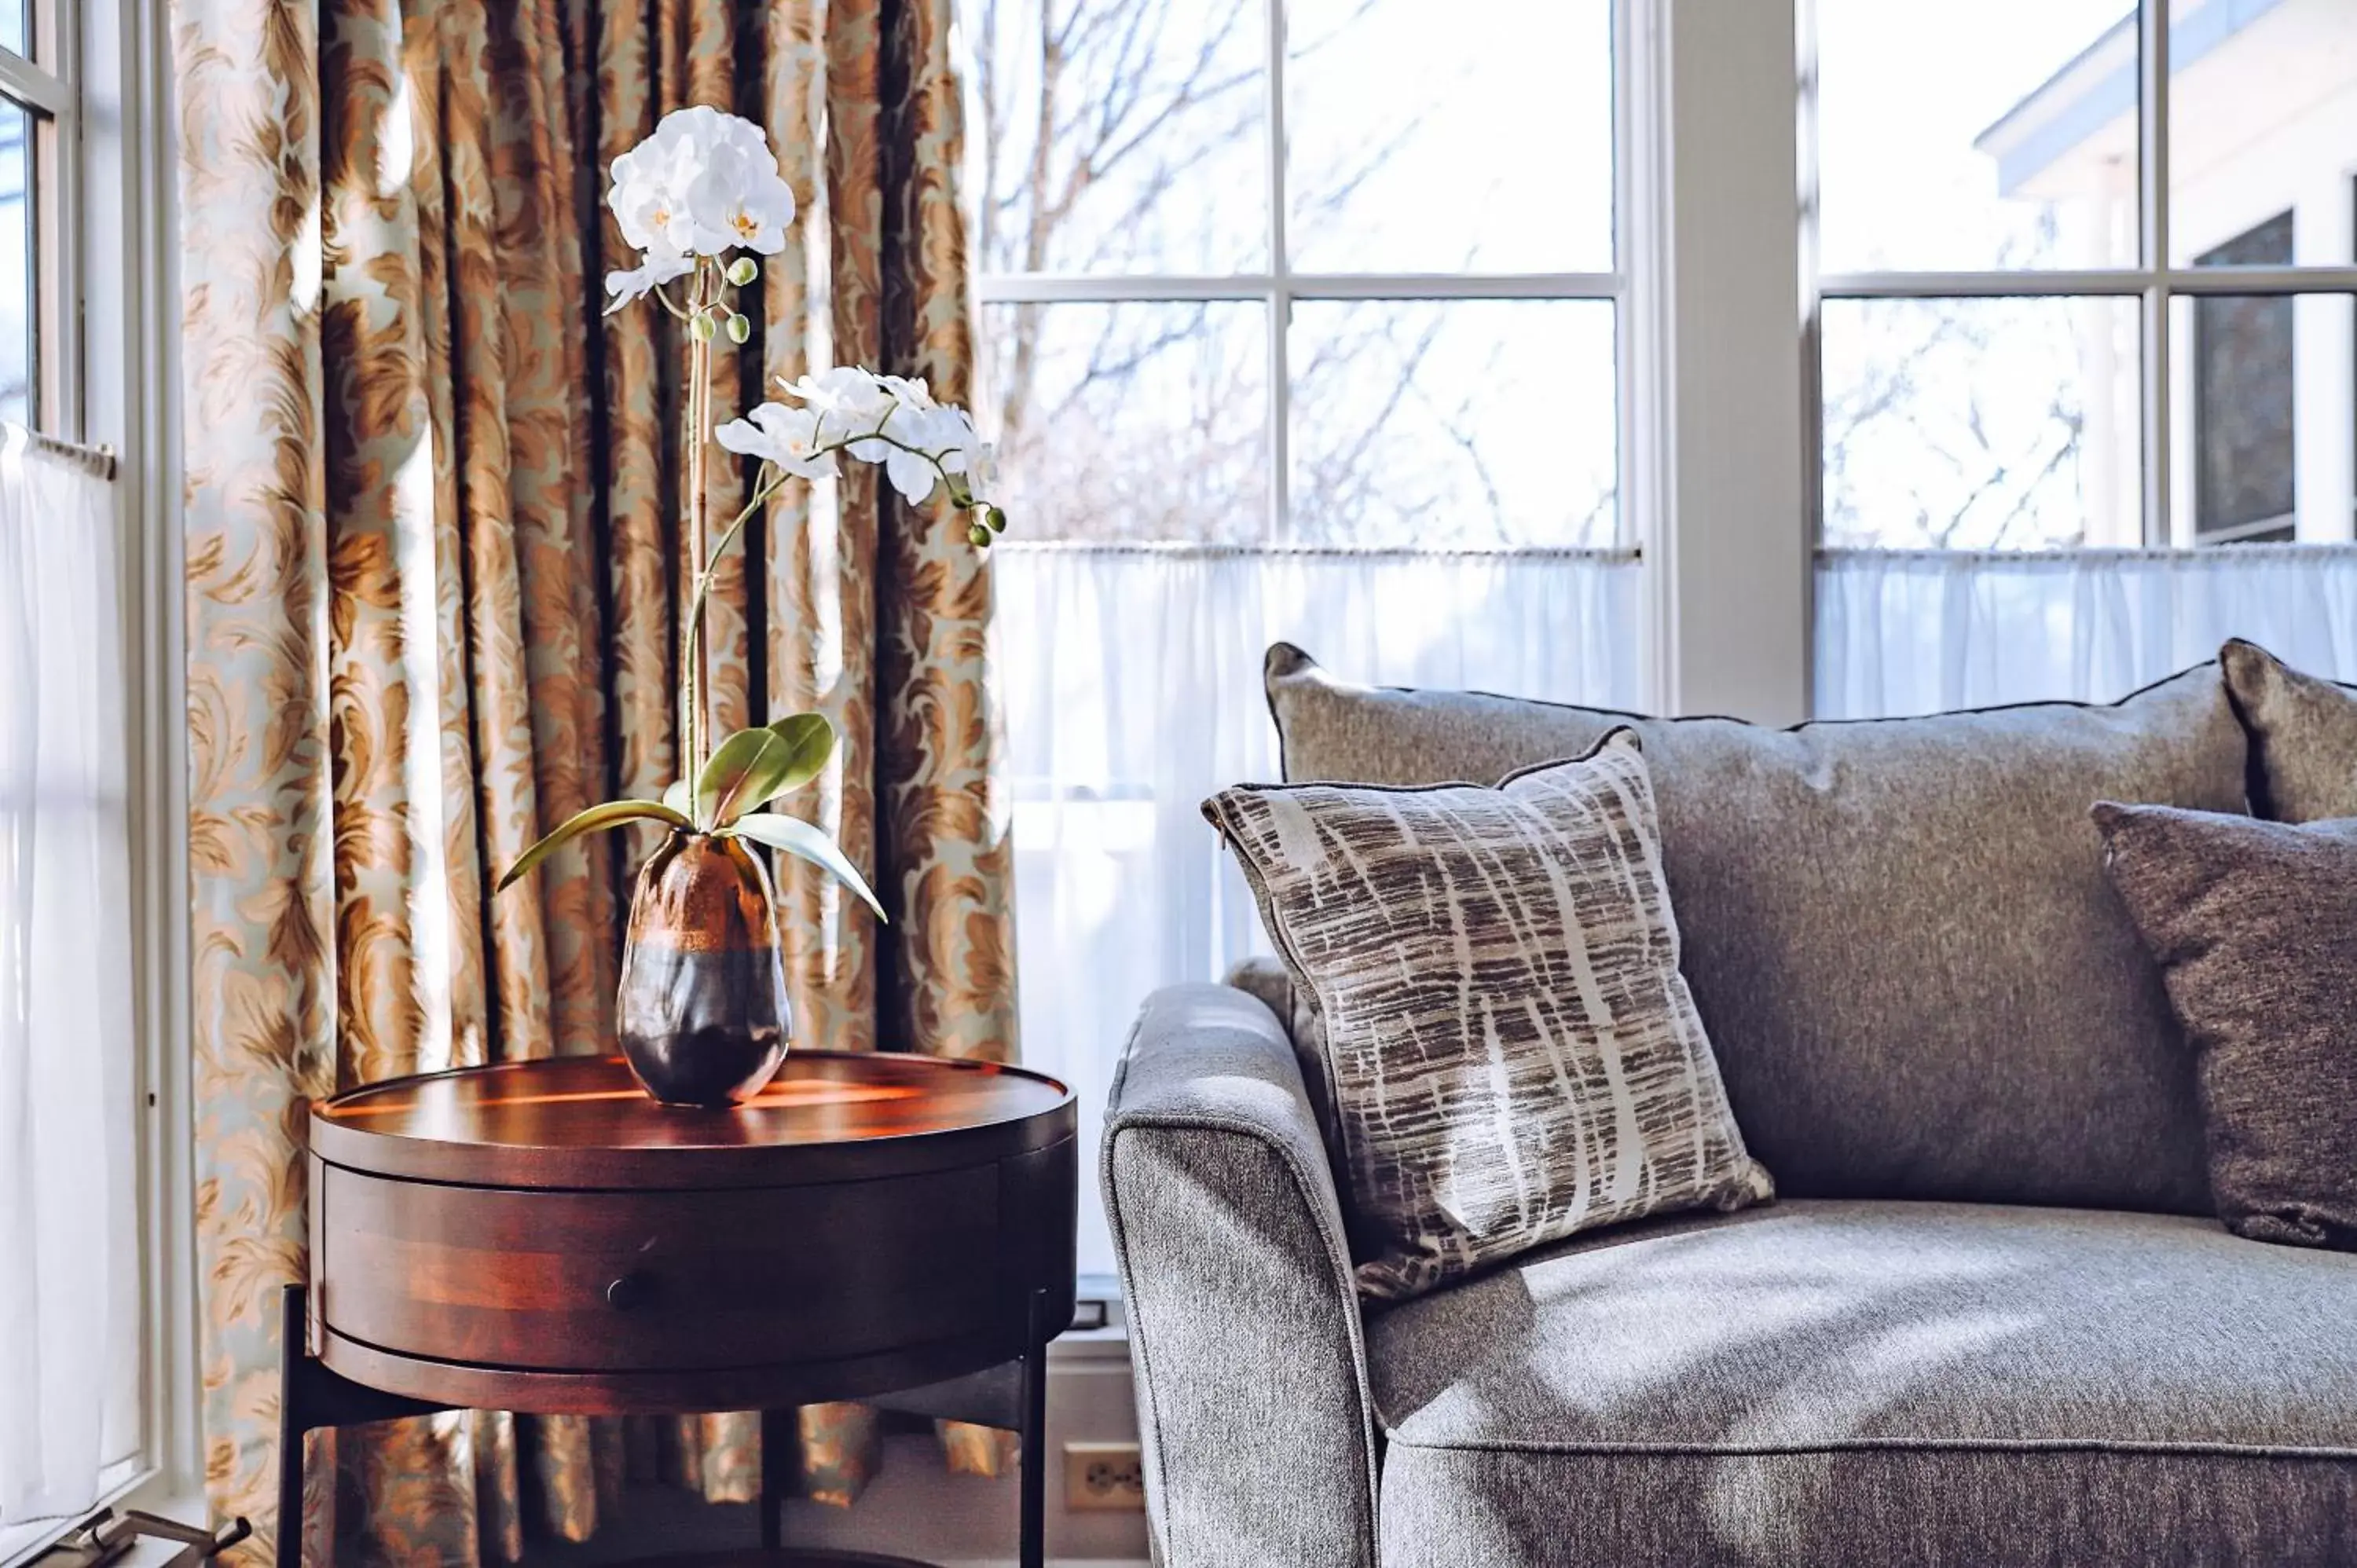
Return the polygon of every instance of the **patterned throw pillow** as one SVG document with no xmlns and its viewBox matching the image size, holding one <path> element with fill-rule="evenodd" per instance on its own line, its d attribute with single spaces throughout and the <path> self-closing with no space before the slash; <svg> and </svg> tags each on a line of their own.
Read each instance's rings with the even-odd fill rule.
<svg viewBox="0 0 2357 1568">
<path fill-rule="evenodd" d="M 1769 1174 L 1749 1156 L 1679 966 L 1680 941 L 1662 875 L 1652 788 L 1636 736 L 1621 730 L 1589 757 L 1515 774 L 1495 789 L 1462 784 L 1415 789 L 1321 785 L 1231 788 L 1203 806 L 1239 856 L 1276 949 L 1323 1014 L 1328 1085 L 1361 1290 L 1373 1298 L 1404 1298 L 1572 1233 L 1677 1208 L 1745 1207 L 1773 1196 Z"/>
<path fill-rule="evenodd" d="M 2213 1197 L 2218 1216 L 2236 1234 L 2260 1240 L 2357 1251 L 2357 820 L 2330 820 L 2298 825 L 2169 808 L 2103 803 L 2093 812 L 2108 848 L 2107 870 L 2165 976 L 2169 996 L 2198 1053 Z"/>
</svg>

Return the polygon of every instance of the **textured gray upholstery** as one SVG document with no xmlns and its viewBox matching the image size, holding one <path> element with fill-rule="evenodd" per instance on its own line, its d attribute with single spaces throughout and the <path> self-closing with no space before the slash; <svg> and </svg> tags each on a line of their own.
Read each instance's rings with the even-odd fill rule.
<svg viewBox="0 0 2357 1568">
<path fill-rule="evenodd" d="M 1581 1239 L 1465 1285 L 1372 1317 L 1368 1333 L 1375 1405 L 1389 1438 L 1381 1488 L 1386 1563 L 2335 1563 L 2357 1556 L 2357 1258 L 2247 1242 L 2197 1219 L 1964 1205 L 1795 1201 L 1733 1215 L 1684 1218 Z"/>
<path fill-rule="evenodd" d="M 1323 1028 L 1311 998 L 1296 984 L 1280 959 L 1265 955 L 1250 957 L 1236 963 L 1223 983 L 1244 991 L 1263 1002 L 1284 1026 L 1302 1071 L 1304 1085 L 1322 1132 L 1329 1160 L 1337 1154 L 1339 1144 L 1326 1088 Z"/>
<path fill-rule="evenodd" d="M 1289 777 L 1406 785 L 1471 777 L 1475 781 L 1591 748 L 1611 728 L 1629 724 L 1641 735 L 1659 801 L 1663 865 L 1684 940 L 1684 969 L 1749 1147 L 1787 1195 L 2041 1202 L 2202 1213 L 2209 1206 L 2192 1065 L 2151 961 L 2101 870 L 2101 841 L 2086 812 L 2098 798 L 2242 811 L 2249 748 L 2214 663 L 2188 671 L 2109 707 L 2046 703 L 1915 719 L 1813 724 L 1783 732 L 1722 719 L 1636 720 L 1596 710 L 1466 693 L 1370 689 L 1335 681 L 1297 649 L 1272 648 L 1266 674 Z"/>
<path fill-rule="evenodd" d="M 1374 1436 L 1365 1384 L 1363 1339 L 1338 1202 L 1320 1133 L 1284 1027 L 1261 1002 L 1232 987 L 1200 984 L 1169 988 L 1148 999 L 1114 1086 L 1101 1172 L 1127 1303 L 1152 1539 L 1164 1564 L 1351 1567 L 1375 1562 Z"/>
<path fill-rule="evenodd" d="M 2255 1457 L 2193 1453 L 1856 1450 L 1837 1453 L 1731 1455 L 1710 1458 L 1639 1454 L 1581 1455 L 1463 1450 L 1394 1451 L 1385 1471 L 1384 1568 L 2345 1568 L 2357 1555 L 2357 1462 L 2341 1455 Z"/>
</svg>

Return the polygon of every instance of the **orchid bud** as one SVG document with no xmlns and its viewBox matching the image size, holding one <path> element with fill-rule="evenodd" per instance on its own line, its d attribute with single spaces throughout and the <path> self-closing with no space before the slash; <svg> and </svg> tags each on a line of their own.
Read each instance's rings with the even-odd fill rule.
<svg viewBox="0 0 2357 1568">
<path fill-rule="evenodd" d="M 1004 533 L 1006 526 L 1006 516 L 1003 510 L 995 504 L 986 504 L 983 510 L 983 521 L 993 534 Z"/>
<path fill-rule="evenodd" d="M 742 345 L 748 340 L 751 330 L 751 324 L 748 317 L 741 314 L 732 313 L 728 316 L 726 325 L 726 335 L 733 343 Z"/>
<path fill-rule="evenodd" d="M 697 343 L 710 343 L 715 336 L 715 328 L 709 314 L 698 314 L 690 320 L 689 327 L 691 335 Z"/>
<path fill-rule="evenodd" d="M 732 285 L 742 286 L 750 283 L 759 275 L 759 266 L 757 262 L 749 256 L 739 256 L 729 263 L 725 274 L 726 281 Z"/>
<path fill-rule="evenodd" d="M 986 549 L 992 542 L 994 536 L 991 531 L 981 522 L 970 524 L 967 533 L 968 541 L 975 549 Z"/>
</svg>

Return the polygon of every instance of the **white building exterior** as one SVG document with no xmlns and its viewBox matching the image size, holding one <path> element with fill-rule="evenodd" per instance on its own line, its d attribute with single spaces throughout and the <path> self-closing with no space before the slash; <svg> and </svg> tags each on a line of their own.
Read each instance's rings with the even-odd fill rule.
<svg viewBox="0 0 2357 1568">
<path fill-rule="evenodd" d="M 2169 209 L 2172 265 L 2201 265 L 2205 259 L 2350 265 L 2357 229 L 2357 0 L 2177 0 L 2170 39 Z M 2357 486 L 2357 317 L 2347 296 L 2305 295 L 2293 300 L 2177 300 L 2172 361 L 2172 518 L 2178 545 L 2242 537 L 2350 540 Z M 2132 12 L 1986 131 L 1975 145 L 1996 162 L 2004 197 L 2057 203 L 2061 267 L 2094 267 L 2133 252 L 2137 226 L 2137 27 Z M 2082 458 L 2090 545 L 2139 545 L 2137 424 L 2107 406 L 2090 406 Z M 2082 351 L 2091 387 L 2133 384 L 2135 341 L 2118 341 L 2116 307 L 2091 299 L 2083 311 Z"/>
</svg>

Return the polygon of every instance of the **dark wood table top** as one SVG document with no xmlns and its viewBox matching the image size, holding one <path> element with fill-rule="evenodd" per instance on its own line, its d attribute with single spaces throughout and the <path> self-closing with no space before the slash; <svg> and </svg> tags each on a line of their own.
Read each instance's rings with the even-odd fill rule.
<svg viewBox="0 0 2357 1568">
<path fill-rule="evenodd" d="M 1018 1069 L 900 1054 L 794 1050 L 772 1083 L 744 1105 L 723 1111 L 664 1106 L 644 1094 L 619 1057 L 559 1058 L 405 1078 L 361 1088 L 312 1107 L 312 1150 L 331 1165 L 404 1179 L 532 1187 L 694 1187 L 797 1185 L 951 1167 L 1024 1153 L 1074 1134 L 1074 1098 L 1063 1083 Z"/>
</svg>

